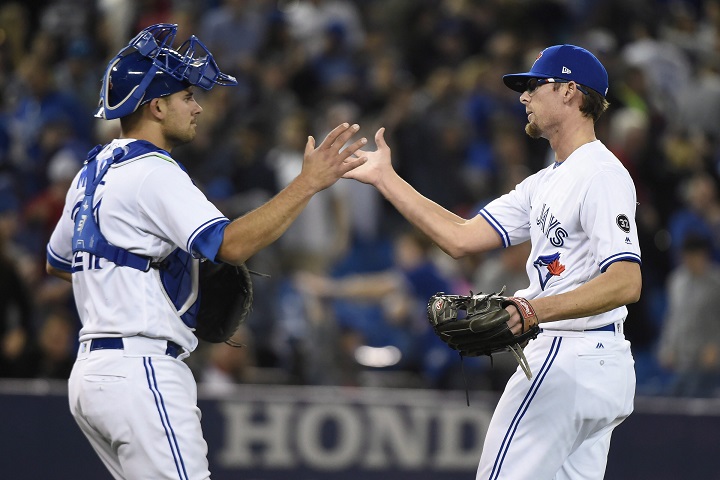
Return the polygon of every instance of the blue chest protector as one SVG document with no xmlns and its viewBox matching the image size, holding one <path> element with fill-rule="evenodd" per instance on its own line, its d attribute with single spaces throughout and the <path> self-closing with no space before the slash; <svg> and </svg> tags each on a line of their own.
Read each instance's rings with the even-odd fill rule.
<svg viewBox="0 0 720 480">
<path fill-rule="evenodd" d="M 199 305 L 198 268 L 191 255 L 178 247 L 173 252 L 160 262 L 153 262 L 150 257 L 139 255 L 109 243 L 101 232 L 96 216 L 102 200 L 93 208 L 96 189 L 103 181 L 104 176 L 112 165 L 150 153 L 158 153 L 170 157 L 169 153 L 145 141 L 138 140 L 128 144 L 125 148 L 116 148 L 109 159 L 103 161 L 99 171 L 96 164 L 98 155 L 103 147 L 99 145 L 89 152 L 84 172 L 80 175 L 85 177 L 85 190 L 84 197 L 75 216 L 72 243 L 72 253 L 86 252 L 97 257 L 103 258 L 119 266 L 132 268 L 146 272 L 153 268 L 158 269 L 163 288 L 183 321 L 188 326 L 194 329 Z"/>
</svg>

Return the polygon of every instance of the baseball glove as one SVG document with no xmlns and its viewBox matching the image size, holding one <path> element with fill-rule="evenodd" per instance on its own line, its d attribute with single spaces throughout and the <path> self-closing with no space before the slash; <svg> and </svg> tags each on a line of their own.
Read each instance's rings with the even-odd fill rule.
<svg viewBox="0 0 720 480">
<path fill-rule="evenodd" d="M 508 351 L 512 352 L 529 380 L 533 377 L 522 349 L 528 341 L 535 338 L 539 332 L 538 321 L 533 308 L 526 299 L 519 297 L 508 297 L 502 296 L 504 289 L 497 294 L 473 294 L 471 291 L 469 296 L 438 293 L 430 298 L 427 308 L 428 318 L 435 332 L 444 342 L 464 356 L 479 356 Z M 513 334 L 507 324 L 511 314 L 504 308 L 513 304 L 521 315 L 523 324 L 522 333 L 518 335 Z"/>
<path fill-rule="evenodd" d="M 241 323 L 245 321 L 252 307 L 253 295 L 253 289 L 249 271 L 244 264 L 237 266 L 224 263 L 215 263 L 208 261 L 200 262 L 199 282 L 200 298 L 200 307 L 196 318 L 197 322 L 194 334 L 200 339 L 213 343 L 225 342 L 234 346 L 240 346 L 230 340 L 237 330 Z"/>
</svg>

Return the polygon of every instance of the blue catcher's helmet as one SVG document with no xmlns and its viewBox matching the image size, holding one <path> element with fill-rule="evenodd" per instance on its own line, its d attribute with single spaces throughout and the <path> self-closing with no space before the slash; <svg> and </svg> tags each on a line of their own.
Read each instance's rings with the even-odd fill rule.
<svg viewBox="0 0 720 480">
<path fill-rule="evenodd" d="M 106 119 L 121 118 L 133 112 L 140 106 L 156 98 L 173 94 L 193 85 L 209 90 L 215 85 L 230 86 L 237 85 L 237 81 L 234 77 L 221 72 L 211 53 L 199 39 L 193 35 L 176 50 L 171 47 L 177 33 L 177 24 L 156 24 L 143 30 L 124 47 L 109 63 L 104 74 L 100 95 L 100 103 L 94 117 Z"/>
</svg>

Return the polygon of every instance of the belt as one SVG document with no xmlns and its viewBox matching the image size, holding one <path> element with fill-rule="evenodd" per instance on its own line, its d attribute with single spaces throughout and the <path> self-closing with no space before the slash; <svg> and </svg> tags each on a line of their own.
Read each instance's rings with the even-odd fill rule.
<svg viewBox="0 0 720 480">
<path fill-rule="evenodd" d="M 616 328 L 615 322 L 604 326 L 585 330 L 586 332 L 605 331 L 610 331 L 615 332 Z"/>
<path fill-rule="evenodd" d="M 585 332 L 596 332 L 607 331 L 611 332 L 622 333 L 622 323 L 612 323 L 607 325 L 595 328 L 578 331 L 569 331 L 572 332 L 576 332 L 580 333 Z M 547 331 L 558 332 L 562 332 L 565 330 L 554 330 L 550 329 Z M 541 334 L 545 329 L 540 329 Z"/>
<path fill-rule="evenodd" d="M 91 340 L 90 351 L 107 349 L 112 350 L 124 350 L 123 337 L 107 337 L 105 338 L 96 338 Z M 174 358 L 177 358 L 182 352 L 182 347 L 171 341 L 167 341 L 167 346 L 165 354 Z"/>
</svg>

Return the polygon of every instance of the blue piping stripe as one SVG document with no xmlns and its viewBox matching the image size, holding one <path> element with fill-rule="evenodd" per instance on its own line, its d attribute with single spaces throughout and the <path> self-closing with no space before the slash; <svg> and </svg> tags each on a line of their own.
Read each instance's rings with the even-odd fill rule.
<svg viewBox="0 0 720 480">
<path fill-rule="evenodd" d="M 504 246 L 506 248 L 510 246 L 510 242 L 509 235 L 499 222 L 487 211 L 487 210 L 483 209 L 478 213 L 485 218 L 491 226 L 493 228 L 497 231 L 501 238 Z"/>
<path fill-rule="evenodd" d="M 162 396 L 158 388 L 154 368 L 150 357 L 143 357 L 143 362 L 145 367 L 148 386 L 152 393 L 157 407 L 161 422 L 166 433 L 166 437 L 175 463 L 179 478 L 182 480 L 187 480 L 188 477 L 179 447 L 166 410 Z M 180 466 L 178 463 L 179 456 Z M 182 465 L 182 472 L 180 468 Z"/>
<path fill-rule="evenodd" d="M 637 263 L 642 265 L 642 262 L 640 256 L 632 252 L 623 252 L 616 254 L 609 257 L 599 263 L 600 268 L 602 273 L 613 263 L 620 261 L 629 261 Z"/>
<path fill-rule="evenodd" d="M 61 270 L 71 271 L 72 261 L 64 258 L 59 255 L 48 245 L 47 248 L 47 260 L 53 267 L 63 269 Z"/>
<path fill-rule="evenodd" d="M 503 463 L 513 437 L 519 425 L 520 421 L 527 411 L 531 402 L 541 385 L 559 351 L 562 337 L 555 337 L 552 343 L 548 354 L 539 372 L 517 411 L 506 433 L 495 461 L 490 477 L 491 480 L 498 478 Z"/>
<path fill-rule="evenodd" d="M 204 230 L 210 226 L 216 223 L 223 221 L 229 221 L 228 217 L 217 217 L 206 222 L 202 225 L 197 228 L 190 236 L 186 244 L 187 251 L 191 252 L 192 245 L 196 237 Z"/>
</svg>

